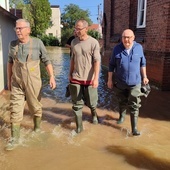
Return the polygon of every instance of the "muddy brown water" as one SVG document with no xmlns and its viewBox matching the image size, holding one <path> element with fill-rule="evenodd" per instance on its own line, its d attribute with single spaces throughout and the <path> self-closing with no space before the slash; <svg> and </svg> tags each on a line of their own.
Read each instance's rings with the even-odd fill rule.
<svg viewBox="0 0 170 170">
<path fill-rule="evenodd" d="M 0 98 L 0 169 L 3 170 L 126 170 L 170 170 L 170 92 L 163 92 L 153 88 L 148 98 L 142 98 L 142 107 L 140 111 L 140 115 L 138 125 L 141 135 L 133 138 L 130 133 L 130 118 L 128 113 L 124 123 L 120 125 L 115 124 L 118 118 L 116 98 L 113 91 L 108 90 L 106 86 L 106 79 L 107 71 L 103 67 L 100 75 L 99 98 L 98 114 L 100 119 L 100 124 L 94 126 L 91 122 L 91 116 L 87 107 L 83 107 L 83 121 L 84 131 L 76 137 L 71 136 L 71 132 L 75 127 L 74 117 L 71 110 L 72 105 L 70 99 L 65 97 L 65 88 L 68 83 L 69 55 L 69 51 L 63 48 L 53 47 L 48 47 L 49 56 L 52 58 L 56 76 L 57 89 L 52 91 L 46 83 L 44 83 L 42 91 L 43 116 L 42 127 L 42 132 L 38 134 L 32 133 L 33 125 L 32 118 L 26 106 L 25 108 L 21 131 L 21 138 L 19 147 L 12 151 L 5 151 L 4 148 L 10 135 L 9 113 L 8 108 L 10 91 L 4 91 Z M 46 82 L 44 77 L 43 82 Z"/>
</svg>

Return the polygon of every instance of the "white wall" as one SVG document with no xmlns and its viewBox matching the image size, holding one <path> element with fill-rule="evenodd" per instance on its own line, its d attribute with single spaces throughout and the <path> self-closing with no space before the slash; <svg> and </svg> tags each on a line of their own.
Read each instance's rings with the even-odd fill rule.
<svg viewBox="0 0 170 170">
<path fill-rule="evenodd" d="M 7 73 L 6 71 L 7 67 L 8 54 L 8 50 L 9 42 L 17 38 L 15 33 L 13 29 L 15 25 L 15 21 L 4 15 L 0 15 L 0 92 L 4 89 L 7 83 Z"/>
<path fill-rule="evenodd" d="M 8 12 L 9 10 L 9 0 L 0 0 L 0 6 L 7 10 Z"/>
<path fill-rule="evenodd" d="M 3 57 L 2 48 L 2 38 L 1 34 L 2 36 L 1 28 L 0 26 L 0 81 L 1 79 L 0 84 L 0 92 L 3 90 L 4 86 L 4 78 L 3 74 L 4 76 L 3 63 L 3 59 L 2 55 Z M 1 23 L 1 19 L 0 21 Z"/>
<path fill-rule="evenodd" d="M 52 13 L 51 20 L 53 25 L 52 27 L 47 29 L 46 32 L 47 35 L 52 34 L 54 34 L 52 35 L 56 37 L 59 38 L 60 41 L 61 35 L 61 26 L 60 28 L 61 20 L 61 16 L 60 9 L 56 7 L 51 7 Z"/>
</svg>

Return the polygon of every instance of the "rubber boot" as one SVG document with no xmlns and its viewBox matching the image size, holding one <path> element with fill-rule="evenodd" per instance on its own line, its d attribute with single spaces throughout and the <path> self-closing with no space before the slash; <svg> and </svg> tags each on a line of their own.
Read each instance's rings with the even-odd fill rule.
<svg viewBox="0 0 170 170">
<path fill-rule="evenodd" d="M 15 149 L 18 145 L 19 144 L 20 130 L 20 124 L 14 123 L 12 123 L 11 126 L 11 137 L 8 143 L 9 144 L 7 144 L 5 149 L 10 151 L 11 150 Z"/>
<path fill-rule="evenodd" d="M 130 114 L 131 122 L 132 134 L 133 136 L 137 136 L 141 134 L 140 133 L 137 129 L 137 126 L 138 116 L 133 115 L 135 114 Z"/>
<path fill-rule="evenodd" d="M 82 115 L 76 115 L 75 120 L 76 118 L 76 133 L 79 133 L 83 131 L 83 126 L 82 119 Z"/>
<path fill-rule="evenodd" d="M 119 118 L 117 122 L 117 124 L 122 124 L 124 122 L 126 113 L 126 110 L 122 111 L 123 110 L 120 110 L 120 114 Z"/>
<path fill-rule="evenodd" d="M 41 117 L 36 116 L 35 115 L 33 119 L 34 125 L 34 131 L 36 132 L 40 132 L 41 131 L 40 128 L 41 121 Z"/>
<path fill-rule="evenodd" d="M 98 118 L 97 114 L 96 109 L 91 109 L 92 119 L 93 124 L 98 124 Z"/>
<path fill-rule="evenodd" d="M 82 103 L 80 102 L 79 104 L 81 105 L 74 106 L 72 107 L 73 111 L 73 112 L 75 116 L 76 130 L 73 130 L 72 132 L 72 136 L 75 136 L 79 133 L 83 131 L 83 127 L 82 116 Z"/>
</svg>

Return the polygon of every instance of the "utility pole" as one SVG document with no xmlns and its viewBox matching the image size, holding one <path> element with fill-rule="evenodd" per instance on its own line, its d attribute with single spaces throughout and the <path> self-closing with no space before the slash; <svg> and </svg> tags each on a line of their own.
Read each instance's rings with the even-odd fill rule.
<svg viewBox="0 0 170 170">
<path fill-rule="evenodd" d="M 100 9 L 101 5 L 100 3 L 98 6 L 98 15 L 97 19 L 99 24 L 101 24 L 102 20 L 102 10 Z"/>
<path fill-rule="evenodd" d="M 102 22 L 102 10 L 100 9 L 101 5 L 101 2 L 98 6 L 98 17 L 97 17 L 99 28 L 98 26 L 98 31 L 100 34 L 102 38 L 102 26 L 101 28 Z"/>
</svg>

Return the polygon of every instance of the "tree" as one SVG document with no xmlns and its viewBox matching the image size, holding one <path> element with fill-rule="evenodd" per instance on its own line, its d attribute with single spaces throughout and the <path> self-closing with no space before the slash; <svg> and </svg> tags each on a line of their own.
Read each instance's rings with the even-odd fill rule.
<svg viewBox="0 0 170 170">
<path fill-rule="evenodd" d="M 90 25 L 92 22 L 89 17 L 90 13 L 89 10 L 84 10 L 80 9 L 78 5 L 72 4 L 68 5 L 66 5 L 64 9 L 64 11 L 61 15 L 61 21 L 64 27 L 63 28 L 63 29 L 72 28 L 74 27 L 75 23 L 78 19 L 83 19 L 87 20 L 87 21 Z"/>
<path fill-rule="evenodd" d="M 88 35 L 89 35 L 98 40 L 101 38 L 101 35 L 98 31 L 94 30 L 88 30 Z"/>
<path fill-rule="evenodd" d="M 9 0 L 9 4 L 10 8 L 22 9 L 24 7 L 23 0 Z"/>
<path fill-rule="evenodd" d="M 50 4 L 48 0 L 10 0 L 10 7 L 12 7 L 15 5 L 16 8 L 18 9 L 22 9 L 23 13 L 23 18 L 24 18 L 31 22 L 29 23 L 31 24 L 32 32 L 31 34 L 34 36 L 40 36 L 44 34 L 47 28 L 48 29 L 50 25 L 50 20 L 52 12 L 51 9 Z"/>
<path fill-rule="evenodd" d="M 75 26 L 75 22 L 79 19 L 85 19 L 91 26 L 92 22 L 89 16 L 90 14 L 89 10 L 84 10 L 80 9 L 78 5 L 72 4 L 68 4 L 70 5 L 66 5 L 63 11 L 64 11 L 61 15 L 61 23 L 63 26 L 61 33 L 62 33 L 61 42 L 63 46 L 66 42 L 68 38 L 69 37 L 73 34 L 74 26 Z"/>
<path fill-rule="evenodd" d="M 52 13 L 49 1 L 47 0 L 30 0 L 28 6 L 27 10 L 28 10 L 27 16 L 31 23 L 32 29 L 32 35 L 35 36 L 39 36 L 44 34 L 46 30 L 49 26 L 51 15 Z"/>
</svg>

